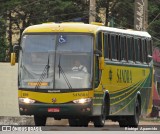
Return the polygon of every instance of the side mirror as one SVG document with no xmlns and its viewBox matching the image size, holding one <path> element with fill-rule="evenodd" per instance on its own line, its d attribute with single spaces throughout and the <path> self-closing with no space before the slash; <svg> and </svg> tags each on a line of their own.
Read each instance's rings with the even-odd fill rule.
<svg viewBox="0 0 160 134">
<path fill-rule="evenodd" d="M 95 54 L 100 57 L 102 57 L 102 52 L 100 50 L 96 49 L 95 51 L 94 49 L 94 54 Z"/>
<path fill-rule="evenodd" d="M 11 62 L 10 60 L 11 66 L 14 66 L 16 62 L 16 52 L 20 50 L 22 50 L 21 46 L 17 45 L 14 45 L 13 48 L 13 53 L 11 53 Z"/>
<path fill-rule="evenodd" d="M 15 52 L 21 50 L 22 50 L 21 46 L 17 45 L 14 45 L 13 48 L 14 53 Z"/>
<path fill-rule="evenodd" d="M 100 70 L 104 70 L 104 57 L 99 57 L 99 68 Z"/>
<path fill-rule="evenodd" d="M 11 53 L 11 62 L 10 60 L 11 66 L 14 66 L 16 62 L 16 53 Z"/>
</svg>

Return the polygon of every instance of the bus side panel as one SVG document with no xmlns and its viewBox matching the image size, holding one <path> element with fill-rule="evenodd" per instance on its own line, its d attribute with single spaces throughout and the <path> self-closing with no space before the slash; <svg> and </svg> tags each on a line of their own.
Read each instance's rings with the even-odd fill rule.
<svg viewBox="0 0 160 134">
<path fill-rule="evenodd" d="M 137 97 L 137 94 L 140 94 L 142 98 L 141 98 L 142 105 L 141 103 L 142 110 L 145 114 L 147 111 L 149 102 L 151 95 L 151 76 L 151 71 L 149 67 L 138 66 L 134 66 L 113 64 L 108 64 L 103 71 L 102 76 L 102 84 L 108 91 L 109 89 L 110 97 L 110 115 L 133 115 L 134 113 L 134 109 L 135 101 Z"/>
</svg>

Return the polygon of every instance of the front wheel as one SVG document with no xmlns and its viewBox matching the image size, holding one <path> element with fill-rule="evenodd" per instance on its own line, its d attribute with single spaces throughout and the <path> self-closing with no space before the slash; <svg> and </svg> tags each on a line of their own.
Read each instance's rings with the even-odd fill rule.
<svg viewBox="0 0 160 134">
<path fill-rule="evenodd" d="M 45 126 L 46 124 L 47 117 L 43 116 L 40 116 L 34 115 L 34 121 L 36 126 Z"/>
<path fill-rule="evenodd" d="M 73 127 L 77 127 L 80 126 L 80 122 L 79 119 L 68 119 L 69 125 L 69 126 Z"/>
<path fill-rule="evenodd" d="M 81 126 L 85 127 L 88 127 L 89 121 L 88 119 L 69 119 L 68 122 L 69 122 L 69 126 L 74 127 L 83 127 Z"/>
<path fill-rule="evenodd" d="M 103 127 L 105 123 L 106 117 L 106 110 L 107 112 L 105 101 L 104 101 L 102 105 L 102 114 L 101 115 L 94 118 L 94 126 L 97 127 Z"/>
</svg>

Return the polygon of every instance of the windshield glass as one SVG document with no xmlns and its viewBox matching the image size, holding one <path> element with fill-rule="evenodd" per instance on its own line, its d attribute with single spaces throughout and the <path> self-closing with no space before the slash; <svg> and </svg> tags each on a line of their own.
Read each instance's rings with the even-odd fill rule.
<svg viewBox="0 0 160 134">
<path fill-rule="evenodd" d="M 93 38 L 91 35 L 73 35 L 67 34 L 69 35 L 24 35 L 22 41 L 22 51 L 20 51 L 19 70 L 19 86 L 22 88 L 46 89 L 74 89 L 91 88 L 92 70 Z"/>
</svg>

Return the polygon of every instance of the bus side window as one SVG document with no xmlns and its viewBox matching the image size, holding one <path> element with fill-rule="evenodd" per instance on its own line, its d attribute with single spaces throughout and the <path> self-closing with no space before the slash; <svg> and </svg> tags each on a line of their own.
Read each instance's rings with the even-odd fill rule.
<svg viewBox="0 0 160 134">
<path fill-rule="evenodd" d="M 126 36 L 124 37 L 125 41 L 125 59 L 128 63 L 128 48 L 127 41 L 127 37 Z"/>
<path fill-rule="evenodd" d="M 135 45 L 135 41 L 134 36 L 131 41 L 133 43 L 131 43 L 133 47 L 132 46 L 133 50 L 133 62 L 136 62 L 136 56 Z"/>
<path fill-rule="evenodd" d="M 111 45 L 109 41 L 110 39 L 110 35 L 105 33 L 104 36 L 104 58 L 110 59 L 111 57 Z"/>
<path fill-rule="evenodd" d="M 117 49 L 116 40 L 116 36 L 113 34 L 112 33 L 110 38 L 111 50 L 111 57 L 112 61 L 113 59 L 117 59 Z"/>
<path fill-rule="evenodd" d="M 120 38 L 120 44 L 121 56 L 121 60 L 126 60 L 126 49 L 125 51 L 126 47 L 125 42 L 125 38 L 126 37 L 122 36 Z"/>
<path fill-rule="evenodd" d="M 147 52 L 148 54 L 147 49 L 146 39 L 144 39 L 142 40 L 143 44 L 142 42 L 143 46 L 143 60 L 144 58 L 143 62 L 147 63 L 147 54 L 148 56 Z"/>
<path fill-rule="evenodd" d="M 128 51 L 128 59 L 129 61 L 133 61 L 133 51 L 132 38 L 131 37 L 127 37 L 127 41 Z"/>
<path fill-rule="evenodd" d="M 116 35 L 116 40 L 117 52 L 117 60 L 120 60 L 120 36 L 118 35 Z"/>
<path fill-rule="evenodd" d="M 136 58 L 136 62 L 140 62 L 140 41 L 137 37 L 135 40 L 135 50 Z"/>
<path fill-rule="evenodd" d="M 140 61 L 142 64 L 144 60 L 143 56 L 144 58 L 143 53 L 143 40 L 141 39 L 139 39 L 140 43 L 139 42 L 140 54 Z"/>
<path fill-rule="evenodd" d="M 146 63 L 148 63 L 148 56 L 147 43 L 147 39 L 143 40 L 145 41 L 144 45 L 145 44 L 144 46 L 145 58 Z"/>
<path fill-rule="evenodd" d="M 147 56 L 148 60 L 148 64 L 151 60 L 152 59 L 148 57 L 148 55 L 152 56 L 152 40 L 147 40 L 147 46 L 148 54 Z"/>
<path fill-rule="evenodd" d="M 99 32 L 98 35 L 98 43 L 96 44 L 99 45 L 95 47 L 99 49 L 97 50 L 100 50 L 102 53 L 102 32 Z"/>
</svg>

